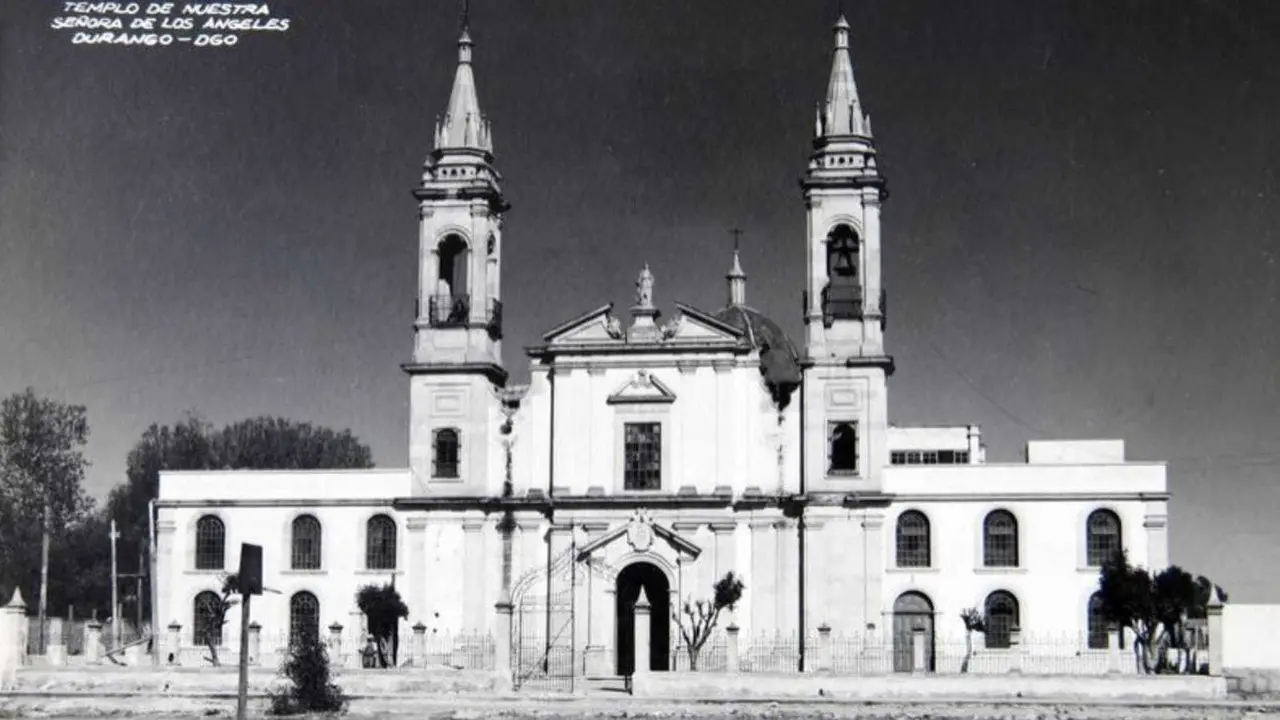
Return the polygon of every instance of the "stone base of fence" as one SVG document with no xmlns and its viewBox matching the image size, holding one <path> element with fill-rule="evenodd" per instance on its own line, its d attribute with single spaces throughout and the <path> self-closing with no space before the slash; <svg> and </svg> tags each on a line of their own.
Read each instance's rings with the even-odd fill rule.
<svg viewBox="0 0 1280 720">
<path fill-rule="evenodd" d="M 916 675 L 844 676 L 824 674 L 742 674 L 687 672 L 669 672 L 633 676 L 632 685 L 633 696 L 654 698 L 683 697 L 714 699 L 741 699 L 826 698 L 857 701 L 890 700 L 914 701 L 936 699 L 1014 700 L 1135 701 L 1139 700 L 1194 701 L 1226 699 L 1228 695 L 1226 679 L 1201 676 L 1106 676 L 1084 677 L 1017 675 L 989 676 L 942 676 Z"/>
</svg>

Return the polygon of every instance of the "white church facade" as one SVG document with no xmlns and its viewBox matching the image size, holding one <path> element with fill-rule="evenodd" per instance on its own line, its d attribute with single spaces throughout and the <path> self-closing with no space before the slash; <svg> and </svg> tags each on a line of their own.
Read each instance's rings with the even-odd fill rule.
<svg viewBox="0 0 1280 720">
<path fill-rule="evenodd" d="M 479 108 L 465 29 L 452 93 L 415 195 L 419 212 L 419 289 L 412 359 L 404 365 L 410 392 L 409 468 L 359 471 L 162 472 L 158 500 L 156 622 L 182 628 L 184 643 L 199 644 L 209 632 L 200 604 L 235 567 L 241 542 L 263 546 L 267 594 L 254 600 L 252 618 L 266 639 L 353 625 L 354 596 L 361 585 L 394 581 L 410 610 L 406 623 L 460 636 L 494 633 L 498 622 L 522 623 L 515 637 L 566 637 L 583 672 L 605 675 L 630 673 L 636 643 L 648 643 L 653 669 L 668 669 L 675 641 L 670 611 L 686 598 L 709 598 L 714 581 L 731 570 L 746 583 L 743 599 L 728 618 L 745 637 L 814 637 L 821 626 L 846 635 L 879 634 L 898 646 L 919 625 L 931 638 L 961 634 L 960 611 L 974 606 L 989 616 L 988 647 L 1008 646 L 1013 631 L 1076 636 L 1088 647 L 1105 647 L 1106 634 L 1094 600 L 1101 558 L 1123 546 L 1134 563 L 1159 569 L 1167 565 L 1167 489 L 1164 463 L 1126 461 L 1122 440 L 1029 442 L 1024 463 L 987 463 L 978 427 L 899 427 L 889 424 L 889 378 L 895 367 L 886 347 L 885 297 L 881 275 L 881 207 L 886 195 L 870 124 L 855 87 L 846 22 L 837 23 L 828 91 L 814 122 L 813 152 L 795 206 L 806 218 L 794 250 L 805 253 L 803 338 L 797 343 L 747 302 L 746 276 L 734 252 L 725 307 L 708 311 L 676 303 L 667 321 L 659 309 L 661 267 L 641 268 L 633 307 L 601 306 L 550 329 L 527 354 L 532 367 L 528 386 L 509 385 L 502 354 L 502 262 L 506 209 L 488 119 Z M 642 589 L 654 608 L 650 638 L 635 638 L 630 609 Z M 223 645 L 233 646 L 240 624 L 235 616 L 221 632 Z"/>
</svg>

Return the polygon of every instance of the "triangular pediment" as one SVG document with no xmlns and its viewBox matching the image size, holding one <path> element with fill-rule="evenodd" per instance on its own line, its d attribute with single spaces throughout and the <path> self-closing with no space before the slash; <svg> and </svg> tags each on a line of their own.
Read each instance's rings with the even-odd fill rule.
<svg viewBox="0 0 1280 720">
<path fill-rule="evenodd" d="M 597 344 L 621 341 L 623 336 L 620 321 L 612 315 L 612 304 L 608 304 L 561 324 L 544 334 L 543 340 L 549 345 Z"/>
<path fill-rule="evenodd" d="M 607 398 L 607 404 L 640 403 L 672 403 L 676 398 L 674 392 L 660 380 L 644 370 L 639 370 L 634 377 Z"/>
<path fill-rule="evenodd" d="M 693 559 L 698 557 L 702 551 L 700 547 L 669 528 L 654 522 L 651 516 L 645 510 L 637 510 L 630 520 L 615 527 L 581 548 L 576 559 L 580 561 L 609 546 L 619 542 L 626 543 L 631 551 L 642 553 L 650 551 L 657 542 L 664 543 L 677 553 Z"/>
<path fill-rule="evenodd" d="M 680 344 L 687 343 L 696 344 L 737 345 L 744 337 L 743 333 L 736 328 L 719 320 L 708 314 L 682 303 L 675 303 L 680 315 L 664 328 L 664 342 Z"/>
</svg>

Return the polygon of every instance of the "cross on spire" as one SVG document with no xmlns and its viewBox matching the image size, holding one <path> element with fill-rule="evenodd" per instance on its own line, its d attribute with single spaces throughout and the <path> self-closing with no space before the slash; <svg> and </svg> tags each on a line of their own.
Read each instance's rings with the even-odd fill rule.
<svg viewBox="0 0 1280 720">
<path fill-rule="evenodd" d="M 463 6 L 461 18 L 462 20 L 462 28 L 465 30 L 469 28 L 469 12 L 470 0 L 463 0 Z"/>
<path fill-rule="evenodd" d="M 729 305 L 745 305 L 745 284 L 746 276 L 742 269 L 739 257 L 740 238 L 744 231 L 734 226 L 729 232 L 734 236 L 734 249 L 731 267 L 726 277 L 729 282 Z"/>
<path fill-rule="evenodd" d="M 734 236 L 734 249 L 736 253 L 739 250 L 740 238 L 744 231 L 734 226 L 729 232 Z"/>
</svg>

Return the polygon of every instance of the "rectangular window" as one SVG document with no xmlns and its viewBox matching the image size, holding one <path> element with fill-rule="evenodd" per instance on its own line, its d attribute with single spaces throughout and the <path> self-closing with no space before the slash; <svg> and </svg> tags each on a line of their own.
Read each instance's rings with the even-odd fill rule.
<svg viewBox="0 0 1280 720">
<path fill-rule="evenodd" d="M 829 474 L 850 475 L 857 475 L 859 468 L 859 441 L 856 421 L 838 421 L 829 423 Z"/>
<path fill-rule="evenodd" d="M 624 475 L 624 490 L 661 490 L 661 423 L 624 423 L 624 452 L 625 456 Z"/>
<path fill-rule="evenodd" d="M 906 453 L 902 451 L 893 451 L 891 454 L 891 464 L 896 465 L 902 465 L 906 463 Z"/>
</svg>

